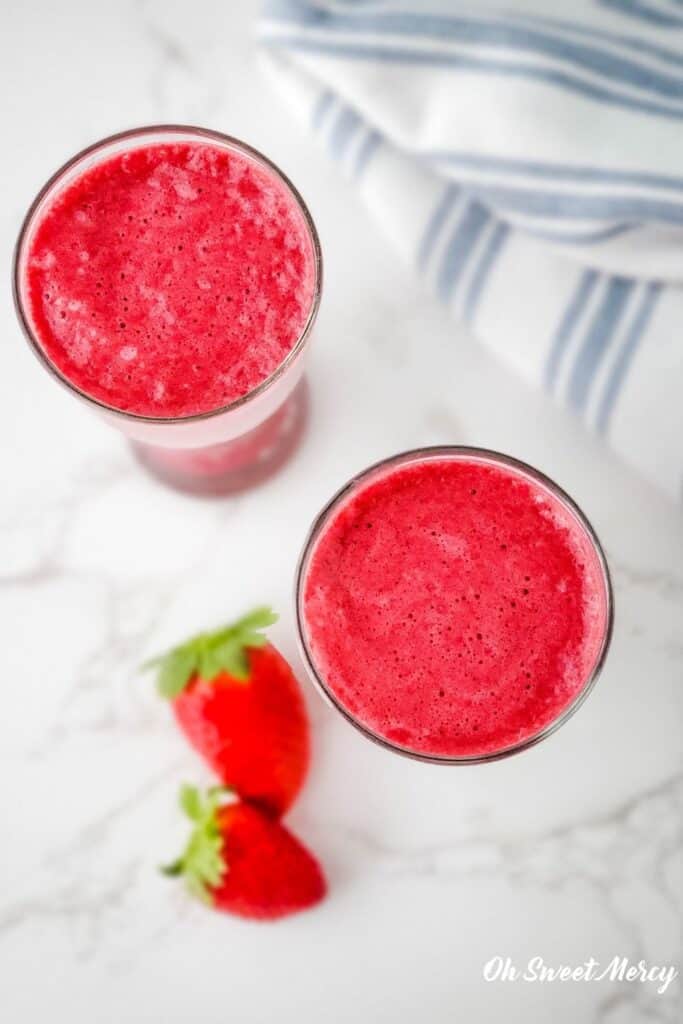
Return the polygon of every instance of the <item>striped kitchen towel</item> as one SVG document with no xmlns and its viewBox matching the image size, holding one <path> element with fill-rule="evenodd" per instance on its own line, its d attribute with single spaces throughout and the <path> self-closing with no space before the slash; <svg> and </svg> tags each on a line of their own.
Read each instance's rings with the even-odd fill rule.
<svg viewBox="0 0 683 1024">
<path fill-rule="evenodd" d="M 680 500 L 683 476 L 683 0 L 509 0 L 508 4 L 451 0 L 273 0 L 265 6 L 258 29 L 266 62 L 283 92 L 356 185 L 375 218 L 458 318 L 508 363 L 570 407 L 636 467 Z"/>
</svg>

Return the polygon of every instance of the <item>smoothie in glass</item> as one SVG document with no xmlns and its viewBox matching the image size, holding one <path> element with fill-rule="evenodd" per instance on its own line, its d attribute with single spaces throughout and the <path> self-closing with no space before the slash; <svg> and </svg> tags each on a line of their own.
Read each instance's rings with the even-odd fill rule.
<svg viewBox="0 0 683 1024">
<path fill-rule="evenodd" d="M 605 655 L 611 624 L 611 592 L 604 558 L 589 524 L 569 498 L 547 479 L 522 464 L 493 453 L 453 448 L 405 454 L 371 469 L 349 484 L 322 514 L 312 532 L 301 562 L 298 589 L 298 614 L 304 656 L 315 679 L 340 710 L 367 735 L 401 751 L 437 760 L 486 760 L 528 745 L 550 732 L 585 696 Z"/>
<path fill-rule="evenodd" d="M 44 213 L 32 239 L 27 268 L 29 308 L 41 345 L 54 365 L 82 391 L 123 411 L 154 417 L 181 417 L 211 411 L 239 399 L 268 378 L 292 349 L 310 312 L 315 278 L 312 244 L 301 211 L 276 177 L 244 156 L 205 142 L 147 145 L 115 156 L 87 170 L 58 195 Z"/>
<path fill-rule="evenodd" d="M 285 382 L 284 368 L 295 360 L 317 310 L 320 286 L 320 252 L 311 217 L 288 180 L 268 160 L 236 140 L 200 129 L 170 128 L 141 129 L 108 139 L 73 159 L 44 189 L 27 217 L 17 250 L 15 288 L 20 318 L 38 355 L 77 393 L 101 408 L 134 440 L 151 440 L 156 449 L 143 451 L 143 460 L 158 470 L 208 476 L 265 460 L 301 416 L 302 392 L 291 409 L 282 408 L 300 378 L 300 369 Z M 276 382 L 281 398 L 260 398 Z M 187 426 L 203 419 L 213 423 L 193 430 Z M 173 430 L 154 428 L 154 423 L 179 425 Z M 224 414 L 239 408 L 239 417 Z"/>
</svg>

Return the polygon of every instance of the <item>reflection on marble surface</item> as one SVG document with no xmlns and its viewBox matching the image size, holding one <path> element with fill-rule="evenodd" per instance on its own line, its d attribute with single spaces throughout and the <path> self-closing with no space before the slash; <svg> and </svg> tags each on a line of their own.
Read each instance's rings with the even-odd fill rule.
<svg viewBox="0 0 683 1024">
<path fill-rule="evenodd" d="M 680 961 L 682 803 L 683 547 L 679 512 L 616 462 L 576 425 L 496 364 L 424 297 L 386 243 L 366 223 L 352 190 L 302 137 L 259 76 L 250 34 L 254 3 L 60 3 L 29 0 L 4 6 L 0 39 L 6 144 L 1 231 L 4 279 L 22 212 L 45 177 L 71 152 L 104 134 L 141 122 L 199 122 L 243 137 L 271 154 L 300 187 L 319 225 L 327 263 L 326 291 L 310 374 L 314 404 L 310 432 L 295 459 L 280 475 L 251 494 L 205 503 L 166 492 L 144 476 L 119 437 L 74 403 L 39 369 L 21 338 L 5 288 L 2 391 L 4 500 L 0 509 L 0 617 L 4 627 L 4 695 L 0 742 L 0 795 L 6 811 L 0 866 L 0 954 L 4 1018 L 14 1022 L 187 1022 L 397 1022 L 515 1021 L 617 1024 L 676 1021 L 681 981 L 659 996 L 655 986 L 621 982 L 530 984 L 483 981 L 482 965 L 496 955 L 574 965 L 619 955 L 656 964 Z M 366 743 L 307 690 L 316 744 L 313 775 L 290 820 L 322 857 L 333 885 L 321 909 L 269 928 L 209 914 L 159 877 L 154 868 L 177 847 L 182 828 L 174 805 L 178 782 L 204 775 L 137 667 L 143 658 L 191 630 L 232 616 L 253 602 L 270 601 L 283 612 L 274 639 L 295 663 L 290 581 L 308 523 L 339 482 L 372 460 L 405 447 L 451 441 L 507 450 L 548 472 L 580 502 L 604 541 L 615 576 L 617 621 L 612 653 L 595 692 L 577 715 L 549 741 L 515 759 L 477 768 L 447 769 L 406 762 Z"/>
</svg>

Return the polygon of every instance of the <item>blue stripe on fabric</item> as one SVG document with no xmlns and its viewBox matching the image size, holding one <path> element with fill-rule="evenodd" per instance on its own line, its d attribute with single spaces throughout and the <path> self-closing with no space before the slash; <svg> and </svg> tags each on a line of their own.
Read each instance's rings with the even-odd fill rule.
<svg viewBox="0 0 683 1024">
<path fill-rule="evenodd" d="M 467 187 L 481 200 L 503 211 L 547 218 L 612 220 L 622 222 L 626 220 L 645 221 L 659 221 L 671 224 L 683 224 L 683 203 L 669 202 L 665 200 L 584 195 L 548 192 L 541 192 L 502 186 L 477 185 L 475 189 L 468 183 Z"/>
<path fill-rule="evenodd" d="M 661 283 L 654 282 L 647 285 L 643 299 L 612 369 L 611 375 L 607 382 L 596 420 L 596 427 L 599 433 L 604 434 L 608 429 L 612 414 L 636 350 L 649 323 L 662 289 Z"/>
<path fill-rule="evenodd" d="M 585 409 L 594 377 L 622 316 L 627 302 L 636 285 L 632 280 L 621 277 L 616 277 L 610 281 L 603 298 L 594 316 L 577 355 L 569 380 L 568 389 L 568 402 L 574 410 L 581 412 Z"/>
<path fill-rule="evenodd" d="M 506 224 L 498 223 L 495 228 L 484 249 L 469 286 L 464 304 L 464 318 L 467 323 L 471 323 L 476 312 L 486 282 L 510 233 L 510 228 Z"/>
<path fill-rule="evenodd" d="M 553 338 L 544 374 L 545 384 L 551 391 L 555 385 L 564 353 L 578 321 L 586 306 L 596 286 L 599 275 L 595 270 L 585 270 L 581 275 L 574 293 L 569 301 Z"/>
<path fill-rule="evenodd" d="M 608 228 L 591 232 L 580 232 L 572 233 L 560 231 L 544 230 L 531 228 L 520 225 L 520 229 L 536 238 L 567 245 L 573 245 L 596 244 L 619 237 L 636 229 L 638 225 L 628 224 L 621 224 Z"/>
<path fill-rule="evenodd" d="M 460 56 L 453 54 L 439 54 L 373 44 L 342 44 L 318 41 L 302 38 L 287 37 L 285 42 L 288 49 L 360 60 L 410 64 L 448 68 L 456 68 L 460 70 L 541 81 L 605 104 L 639 112 L 652 114 L 677 120 L 683 119 L 683 109 L 645 100 L 604 87 L 588 83 L 576 78 L 568 72 L 517 63 L 506 64 L 502 61 Z"/>
<path fill-rule="evenodd" d="M 598 39 L 617 47 L 632 51 L 640 56 L 647 55 L 678 68 L 683 68 L 683 54 L 642 39 L 637 36 L 611 31 L 602 27 L 582 24 L 551 15 L 544 15 L 530 12 L 516 11 L 512 14 L 508 13 L 505 17 L 519 25 L 532 25 L 559 33 L 567 33 L 571 36 L 578 36 L 589 41 L 594 45 Z M 264 13 L 289 21 L 295 0 L 271 0 L 265 7 Z"/>
<path fill-rule="evenodd" d="M 418 248 L 417 259 L 418 269 L 423 270 L 425 267 L 446 219 L 454 204 L 460 190 L 453 184 L 449 184 L 442 193 L 428 221 Z"/>
<path fill-rule="evenodd" d="M 355 111 L 348 107 L 343 107 L 340 111 L 335 122 L 330 135 L 329 146 L 331 154 L 337 159 L 341 159 L 354 133 L 361 125 L 361 119 Z"/>
<path fill-rule="evenodd" d="M 311 119 L 311 125 L 314 132 L 318 132 L 322 125 L 326 116 L 333 104 L 333 95 L 331 91 L 326 89 L 320 95 L 314 106 Z"/>
<path fill-rule="evenodd" d="M 677 67 L 683 67 L 683 54 L 641 39 L 635 36 L 625 35 L 620 32 L 615 33 L 605 29 L 594 26 L 586 26 L 553 16 L 521 12 L 515 12 L 515 19 L 520 22 L 533 24 L 557 31 L 563 32 L 589 39 L 594 44 L 598 39 L 615 46 L 620 46 L 633 51 L 641 55 L 647 55 Z"/>
<path fill-rule="evenodd" d="M 356 159 L 354 173 L 356 178 L 361 178 L 365 170 L 381 143 L 381 136 L 376 130 L 369 131 L 359 149 Z"/>
<path fill-rule="evenodd" d="M 455 17 L 424 13 L 383 11 L 363 12 L 357 14 L 327 11 L 307 6 L 296 5 L 287 8 L 284 16 L 288 25 L 320 28 L 330 33 L 343 32 L 403 35 L 414 39 L 451 40 L 467 44 L 509 49 L 570 62 L 577 68 L 599 74 L 615 82 L 632 86 L 670 99 L 683 97 L 683 79 L 643 65 L 627 57 L 617 55 L 591 45 L 547 34 L 541 30 L 515 24 L 508 19 L 497 22 L 459 15 Z"/>
<path fill-rule="evenodd" d="M 672 14 L 667 14 L 658 9 L 652 8 L 638 0 L 598 0 L 599 5 L 615 10 L 628 17 L 635 18 L 660 27 L 676 28 L 683 26 L 683 17 Z"/>
<path fill-rule="evenodd" d="M 521 176 L 595 184 L 609 184 L 630 185 L 683 191 L 683 177 L 646 172 L 637 172 L 583 165 L 563 165 L 496 155 L 457 151 L 449 151 L 429 150 L 420 152 L 420 156 L 449 165 L 456 165 L 481 171 L 490 171 Z"/>
<path fill-rule="evenodd" d="M 437 291 L 439 296 L 443 301 L 447 301 L 457 285 L 473 247 L 487 223 L 491 220 L 490 215 L 481 204 L 474 202 L 469 202 L 463 215 L 457 225 L 446 248 L 437 280 Z"/>
</svg>

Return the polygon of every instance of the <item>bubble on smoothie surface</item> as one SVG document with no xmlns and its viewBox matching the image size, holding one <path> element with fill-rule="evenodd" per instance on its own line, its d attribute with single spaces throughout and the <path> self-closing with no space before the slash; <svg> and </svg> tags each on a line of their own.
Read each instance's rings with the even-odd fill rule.
<svg viewBox="0 0 683 1024">
<path fill-rule="evenodd" d="M 606 628 L 606 599 L 602 571 L 594 548 L 582 525 L 554 495 L 518 472 L 475 461 L 444 459 L 392 468 L 363 483 L 334 512 L 313 548 L 303 588 L 305 634 L 318 673 L 346 708 L 376 734 L 415 751 L 444 756 L 465 756 L 495 752 L 539 733 L 572 703 L 595 667 Z"/>
<path fill-rule="evenodd" d="M 302 332 L 312 306 L 316 272 L 309 230 L 296 200 L 274 173 L 246 157 L 211 144 L 183 142 L 171 145 L 154 144 L 115 156 L 85 171 L 54 198 L 41 217 L 30 243 L 26 273 L 29 315 L 41 346 L 60 371 L 82 391 L 118 409 L 149 416 L 184 416 L 213 410 L 241 397 L 268 378 L 289 354 Z"/>
</svg>

